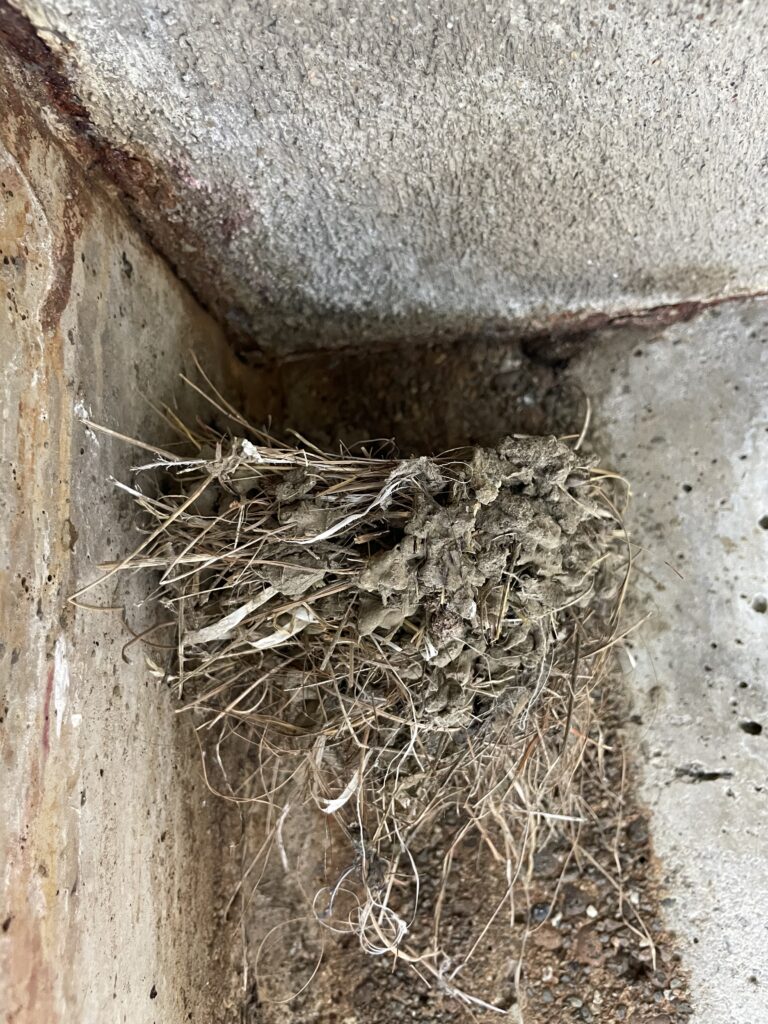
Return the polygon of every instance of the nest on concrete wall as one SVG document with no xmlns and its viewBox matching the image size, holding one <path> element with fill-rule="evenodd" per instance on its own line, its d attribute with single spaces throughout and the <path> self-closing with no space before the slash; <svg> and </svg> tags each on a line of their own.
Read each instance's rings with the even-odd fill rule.
<svg viewBox="0 0 768 1024">
<path fill-rule="evenodd" d="M 353 932 L 366 952 L 401 958 L 463 1001 L 487 1007 L 481 995 L 464 992 L 455 980 L 458 953 L 441 947 L 438 903 L 422 912 L 414 850 L 435 823 L 449 817 L 456 824 L 440 870 L 448 876 L 452 846 L 473 834 L 482 838 L 509 879 L 516 877 L 538 836 L 581 812 L 575 777 L 590 731 L 590 692 L 604 672 L 615 640 L 629 560 L 617 497 L 624 482 L 582 456 L 578 445 L 550 437 L 508 437 L 493 448 L 457 450 L 436 457 L 398 458 L 386 444 L 324 452 L 297 436 L 282 441 L 246 423 L 220 396 L 207 394 L 236 429 L 225 432 L 207 426 L 183 427 L 187 451 L 181 455 L 157 449 L 128 489 L 141 510 L 147 534 L 136 552 L 113 570 L 160 569 L 159 594 L 176 627 L 173 655 L 163 669 L 184 707 L 194 711 L 207 727 L 222 726 L 248 737 L 257 765 L 249 775 L 247 797 L 267 806 L 274 850 L 288 808 L 302 803 L 332 823 L 344 840 L 326 885 L 313 896 L 312 913 L 332 931 Z M 415 945 L 413 923 L 424 911 L 436 917 L 426 946 Z"/>
</svg>

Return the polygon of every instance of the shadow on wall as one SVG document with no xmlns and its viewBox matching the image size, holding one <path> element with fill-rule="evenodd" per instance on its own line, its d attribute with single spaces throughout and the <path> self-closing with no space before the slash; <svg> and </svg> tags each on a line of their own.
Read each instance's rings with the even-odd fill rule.
<svg viewBox="0 0 768 1024">
<path fill-rule="evenodd" d="M 255 424 L 269 420 L 276 430 L 294 429 L 320 445 L 353 444 L 367 439 L 394 438 L 403 454 L 430 454 L 466 444 L 493 444 L 506 433 L 579 433 L 587 414 L 587 398 L 567 370 L 570 360 L 591 346 L 593 333 L 575 332 L 554 336 L 541 333 L 528 338 L 467 336 L 450 344 L 440 342 L 306 354 L 254 367 L 249 376 L 253 390 L 246 397 L 245 410 Z M 655 317 L 602 331 L 603 338 L 619 332 L 623 337 L 652 338 L 660 330 Z"/>
</svg>

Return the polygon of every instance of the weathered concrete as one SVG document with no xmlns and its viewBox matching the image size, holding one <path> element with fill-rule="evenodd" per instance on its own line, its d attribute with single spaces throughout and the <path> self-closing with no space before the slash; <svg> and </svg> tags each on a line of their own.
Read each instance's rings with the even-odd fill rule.
<svg viewBox="0 0 768 1024">
<path fill-rule="evenodd" d="M 157 244 L 231 329 L 272 350 L 475 330 L 490 325 L 503 329 L 583 310 L 613 311 L 768 288 L 768 263 L 765 246 L 768 109 L 764 101 L 768 6 L 760 0 L 644 0 L 630 5 L 611 2 L 416 0 L 395 4 L 368 0 L 283 0 L 263 3 L 139 0 L 13 0 L 59 58 L 81 108 L 57 86 L 58 106 L 76 120 L 79 134 L 107 141 L 106 163 Z"/>
<path fill-rule="evenodd" d="M 98 575 L 96 564 L 126 551 L 132 514 L 108 478 L 126 476 L 136 451 L 83 428 L 80 413 L 136 436 L 164 429 L 147 401 L 170 401 L 178 391 L 180 407 L 193 411 L 176 378 L 196 347 L 222 380 L 231 377 L 231 358 L 217 327 L 198 307 L 162 262 L 48 137 L 22 97 L 26 89 L 0 55 L 0 264 L 2 383 L 0 523 L 0 959 L 0 1018 L 9 1024 L 96 1024 L 234 1020 L 237 941 L 218 917 L 231 856 L 226 806 L 210 798 L 201 779 L 199 750 L 187 721 L 175 717 L 169 692 L 147 669 L 143 652 L 121 623 L 122 610 L 133 629 L 146 625 L 147 615 L 137 603 L 146 594 L 146 581 L 113 581 L 84 599 L 107 607 L 99 612 L 76 609 L 66 601 L 76 588 Z"/>
<path fill-rule="evenodd" d="M 630 528 L 637 553 L 637 588 L 652 617 L 633 644 L 635 667 L 627 666 L 639 718 L 630 726 L 632 745 L 643 754 L 644 796 L 653 809 L 653 837 L 668 885 L 668 922 L 681 936 L 684 964 L 691 970 L 696 1024 L 755 1024 L 766 1019 L 768 1004 L 768 657 L 768 472 L 768 303 L 756 300 L 705 314 L 688 325 L 674 326 L 653 340 L 620 332 L 596 339 L 574 372 L 594 401 L 598 447 L 633 483 Z"/>
</svg>

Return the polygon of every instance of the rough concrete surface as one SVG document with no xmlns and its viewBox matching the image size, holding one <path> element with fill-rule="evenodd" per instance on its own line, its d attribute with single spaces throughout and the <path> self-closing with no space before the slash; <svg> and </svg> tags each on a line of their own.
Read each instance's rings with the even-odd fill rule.
<svg viewBox="0 0 768 1024">
<path fill-rule="evenodd" d="M 50 140 L 14 86 L 14 72 L 4 61 L 0 69 L 0 189 L 0 351 L 2 355 L 0 531 L 0 775 L 0 1019 L 6 1024 L 204 1022 L 236 1020 L 235 973 L 236 939 L 219 918 L 232 832 L 225 806 L 210 798 L 201 780 L 199 750 L 187 723 L 175 717 L 170 694 L 147 670 L 140 644 L 122 652 L 131 635 L 121 624 L 121 608 L 134 630 L 151 620 L 137 604 L 146 591 L 146 581 L 111 583 L 83 599 L 115 610 L 77 610 L 66 601 L 75 589 L 98 575 L 96 564 L 125 553 L 133 515 L 108 478 L 126 477 L 137 452 L 83 428 L 81 414 L 128 433 L 164 432 L 147 400 L 168 401 L 179 391 L 180 406 L 194 412 L 177 385 L 177 374 L 197 346 L 225 380 L 231 361 L 219 331 L 146 245 Z"/>
<path fill-rule="evenodd" d="M 768 109 L 764 101 L 768 7 L 760 0 L 642 0 L 631 5 L 600 0 L 486 0 L 409 0 L 395 4 L 368 0 L 283 0 L 279 2 L 122 0 L 15 0 L 60 63 L 73 95 L 58 107 L 72 111 L 76 96 L 78 132 L 108 141 L 110 169 L 153 239 L 231 330 L 271 350 L 459 332 L 492 324 L 499 329 L 586 310 L 614 311 L 768 288 L 765 242 Z"/>
<path fill-rule="evenodd" d="M 596 339 L 573 371 L 594 400 L 597 446 L 632 482 L 631 533 L 638 552 L 636 586 L 651 617 L 633 644 L 635 667 L 627 666 L 637 716 L 630 730 L 644 779 L 642 795 L 652 807 L 652 830 L 668 891 L 667 920 L 680 936 L 683 959 L 691 973 L 695 1024 L 758 1024 L 768 1016 L 768 582 L 768 303 L 755 301 L 708 313 L 653 338 L 616 333 Z"/>
</svg>

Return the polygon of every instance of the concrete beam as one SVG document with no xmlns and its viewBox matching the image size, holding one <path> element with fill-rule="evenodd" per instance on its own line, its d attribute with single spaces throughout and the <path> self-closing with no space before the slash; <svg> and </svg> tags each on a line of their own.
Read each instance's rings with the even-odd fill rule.
<svg viewBox="0 0 768 1024">
<path fill-rule="evenodd" d="M 765 249 L 768 110 L 764 102 L 765 76 L 756 42 L 768 37 L 768 8 L 764 3 L 691 0 L 611 2 L 421 0 L 396 4 L 354 0 L 264 2 L 125 0 L 13 0 L 48 51 L 43 73 L 58 75 L 55 101 L 79 138 L 98 143 L 103 162 L 158 247 L 242 343 L 273 352 L 484 331 L 518 331 L 596 312 L 613 315 L 689 300 L 707 300 L 768 289 L 768 260 Z"/>
</svg>

